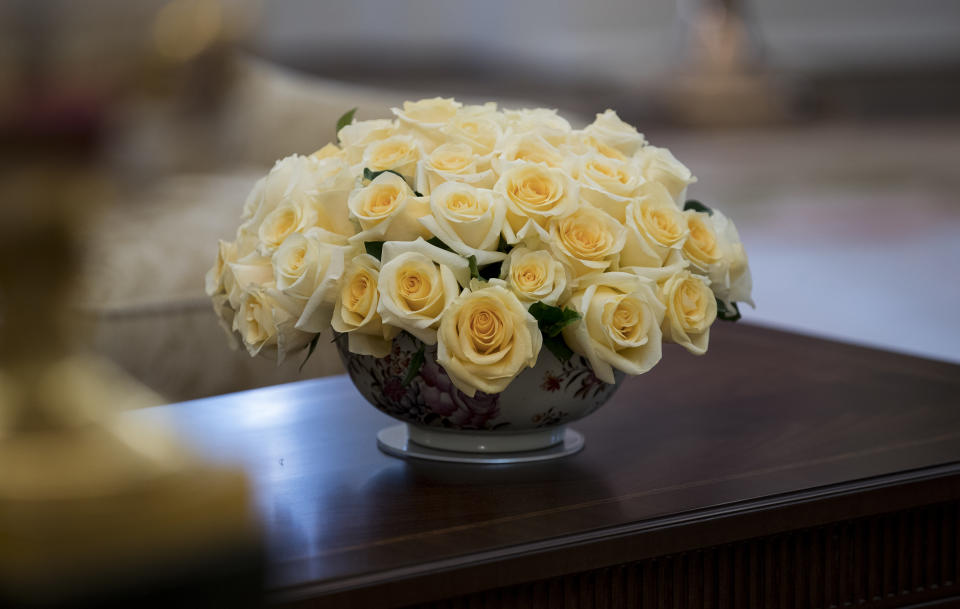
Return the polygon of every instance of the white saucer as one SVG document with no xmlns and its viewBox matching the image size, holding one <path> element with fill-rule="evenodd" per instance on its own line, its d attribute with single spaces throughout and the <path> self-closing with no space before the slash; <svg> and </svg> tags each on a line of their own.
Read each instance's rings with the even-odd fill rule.
<svg viewBox="0 0 960 609">
<path fill-rule="evenodd" d="M 380 450 L 389 455 L 402 458 L 409 458 L 458 463 L 491 464 L 501 464 L 544 461 L 568 456 L 576 453 L 584 447 L 584 439 L 581 433 L 567 428 L 562 442 L 547 448 L 520 452 L 498 453 L 479 453 L 450 451 L 431 448 L 409 441 L 407 427 L 404 423 L 382 429 L 377 433 L 377 443 Z"/>
</svg>

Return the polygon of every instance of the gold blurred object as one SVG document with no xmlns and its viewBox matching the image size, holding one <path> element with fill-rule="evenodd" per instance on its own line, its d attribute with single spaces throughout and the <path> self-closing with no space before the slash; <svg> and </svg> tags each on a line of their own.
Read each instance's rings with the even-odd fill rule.
<svg viewBox="0 0 960 609">
<path fill-rule="evenodd" d="M 83 249 L 79 236 L 83 223 L 106 206 L 116 204 L 123 190 L 138 187 L 157 173 L 148 165 L 126 162 L 109 151 L 125 136 L 115 119 L 133 99 L 177 106 L 199 68 L 221 90 L 230 86 L 227 66 L 229 13 L 218 0 L 174 1 L 142 14 L 141 3 L 115 3 L 15 2 L 1 9 L 10 32 L 0 25 L 6 50 L 2 59 L 19 58 L 19 69 L 0 86 L 0 310 L 0 604 L 44 605 L 132 598 L 157 586 L 171 587 L 171 579 L 194 581 L 213 564 L 234 563 L 232 572 L 244 574 L 245 588 L 258 583 L 259 533 L 249 485 L 241 469 L 207 463 L 159 418 L 123 417 L 122 411 L 161 403 L 161 399 L 125 375 L 117 367 L 86 352 L 81 345 L 73 295 Z M 104 20 L 80 37 L 69 26 L 69 16 L 99 10 Z M 218 96 L 212 95 L 203 105 L 187 104 L 194 117 L 216 113 Z M 182 38 L 173 31 L 195 16 L 206 15 Z M 233 606 L 256 606 L 257 595 L 246 589 L 245 600 Z"/>
<path fill-rule="evenodd" d="M 757 42 L 744 16 L 744 2 L 740 0 L 680 0 L 681 22 L 687 33 L 685 43 L 687 47 L 686 62 L 669 80 L 662 94 L 663 105 L 672 118 L 684 123 L 707 126 L 768 124 L 784 120 L 788 116 L 788 109 L 783 95 L 762 65 Z"/>
</svg>

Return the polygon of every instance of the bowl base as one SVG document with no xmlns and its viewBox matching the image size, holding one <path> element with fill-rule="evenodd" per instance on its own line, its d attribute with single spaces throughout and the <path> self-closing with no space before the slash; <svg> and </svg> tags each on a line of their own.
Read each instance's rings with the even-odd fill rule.
<svg viewBox="0 0 960 609">
<path fill-rule="evenodd" d="M 579 452 L 584 447 L 584 437 L 578 432 L 568 428 L 562 430 L 562 438 L 558 443 L 542 448 L 531 450 L 517 450 L 509 452 L 486 450 L 486 452 L 468 452 L 427 446 L 410 440 L 411 436 L 418 437 L 422 436 L 424 430 L 413 428 L 411 435 L 406 424 L 400 424 L 381 429 L 377 435 L 377 443 L 380 450 L 389 455 L 397 457 L 461 463 L 490 464 L 503 464 L 541 461 L 565 457 Z M 437 432 L 446 435 L 454 435 L 447 432 Z M 560 433 L 559 429 L 552 433 Z"/>
</svg>

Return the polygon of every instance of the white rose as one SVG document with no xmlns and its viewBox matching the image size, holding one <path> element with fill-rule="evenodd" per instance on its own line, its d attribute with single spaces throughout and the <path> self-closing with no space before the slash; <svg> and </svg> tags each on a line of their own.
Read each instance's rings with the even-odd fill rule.
<svg viewBox="0 0 960 609">
<path fill-rule="evenodd" d="M 681 203 L 686 193 L 687 186 L 697 181 L 689 169 L 677 160 L 668 149 L 648 145 L 640 149 L 635 158 L 640 163 L 642 176 L 649 182 L 660 182 L 668 191 L 676 202 Z"/>
<path fill-rule="evenodd" d="M 438 334 L 437 361 L 445 370 L 455 386 L 472 398 L 478 390 L 490 394 L 501 393 L 522 370 L 535 365 L 542 343 L 542 337 L 536 321 L 512 292 L 495 282 L 491 282 L 474 291 L 467 289 L 449 305 L 443 315 Z"/>
<path fill-rule="evenodd" d="M 527 163 L 535 163 L 544 165 L 551 168 L 559 168 L 566 169 L 568 165 L 572 165 L 572 161 L 568 163 L 565 155 L 539 135 L 532 133 L 525 133 L 506 136 L 497 144 L 491 164 L 495 172 L 501 175 L 514 166 Z"/>
<path fill-rule="evenodd" d="M 224 281 L 225 278 L 232 282 L 232 275 L 224 272 L 228 264 L 236 261 L 238 252 L 236 244 L 232 242 L 228 242 L 221 240 L 218 243 L 218 251 L 216 259 L 213 266 L 207 273 L 205 277 L 205 291 L 208 296 L 212 297 L 217 294 L 222 294 L 228 292 L 230 288 Z"/>
<path fill-rule="evenodd" d="M 734 223 L 719 211 L 714 210 L 710 220 L 720 244 L 721 261 L 709 268 L 710 286 L 717 298 L 729 305 L 733 302 L 745 302 L 754 306 L 751 294 L 752 290 L 752 278 L 746 253 Z"/>
<path fill-rule="evenodd" d="M 664 339 L 681 345 L 694 354 L 700 355 L 706 352 L 709 339 L 709 330 L 717 316 L 717 304 L 713 294 L 705 279 L 688 271 L 681 271 L 665 281 L 659 288 L 659 296 L 667 308 L 662 327 Z"/>
<path fill-rule="evenodd" d="M 522 246 L 512 248 L 503 264 L 501 270 L 501 277 L 522 302 L 527 306 L 538 301 L 554 307 L 565 294 L 567 286 L 567 272 L 563 264 L 548 252 L 543 250 L 532 250 Z"/>
<path fill-rule="evenodd" d="M 469 184 L 479 188 L 491 188 L 496 180 L 496 176 L 492 170 L 479 171 L 472 148 L 467 143 L 447 143 L 439 146 L 419 162 L 417 167 L 416 178 L 417 189 L 425 195 L 431 194 L 434 188 L 446 182 L 455 181 Z"/>
<path fill-rule="evenodd" d="M 312 229 L 305 234 L 294 234 L 287 238 L 274 254 L 271 261 L 275 280 L 275 292 L 268 290 L 278 306 L 297 319 L 296 327 L 301 330 L 316 333 L 322 332 L 330 322 L 339 281 L 344 271 L 346 248 L 323 241 L 323 232 Z"/>
<path fill-rule="evenodd" d="M 392 173 L 386 172 L 379 175 L 366 186 L 353 192 L 348 199 L 348 206 L 351 216 L 357 219 L 363 231 L 350 239 L 354 242 L 365 241 L 412 240 L 420 236 L 430 236 L 428 231 L 419 223 L 418 219 L 429 213 L 429 202 L 424 198 L 415 196 L 405 180 Z"/>
<path fill-rule="evenodd" d="M 373 171 L 392 170 L 406 177 L 415 177 L 417 163 L 421 156 L 421 146 L 414 137 L 407 135 L 396 135 L 384 140 L 377 141 L 369 145 L 364 152 L 362 162 L 363 166 Z"/>
<path fill-rule="evenodd" d="M 537 108 L 533 109 L 509 110 L 504 112 L 508 129 L 515 133 L 536 133 L 552 144 L 556 145 L 566 141 L 573 132 L 568 121 L 559 115 L 555 109 Z"/>
<path fill-rule="evenodd" d="M 662 335 L 660 326 L 664 316 L 664 306 L 657 298 L 649 283 L 629 273 L 612 272 L 591 276 L 565 304 L 582 315 L 580 320 L 565 327 L 561 333 L 569 348 L 587 359 L 597 377 L 607 383 L 615 383 L 614 368 L 632 375 L 644 374 L 660 361 L 662 350 Z"/>
<path fill-rule="evenodd" d="M 504 116 L 496 111 L 496 104 L 491 102 L 482 106 L 467 106 L 461 109 L 441 130 L 449 142 L 462 143 L 468 144 L 477 156 L 486 157 L 492 153 L 496 144 L 503 134 Z M 478 169 L 485 170 L 486 166 L 481 165 Z"/>
<path fill-rule="evenodd" d="M 689 210 L 683 212 L 690 233 L 683 245 L 682 252 L 685 259 L 689 261 L 696 272 L 707 276 L 718 273 L 722 273 L 723 249 L 713 220 L 708 213 Z"/>
<path fill-rule="evenodd" d="M 407 331 L 424 342 L 431 345 L 436 343 L 436 331 L 444 310 L 460 294 L 460 285 L 468 285 L 470 276 L 469 266 L 466 260 L 454 253 L 431 245 L 419 239 L 412 242 L 388 242 L 384 244 L 379 281 L 379 296 L 378 311 L 383 322 Z"/>
<path fill-rule="evenodd" d="M 354 257 L 344 273 L 331 322 L 334 331 L 348 334 L 348 347 L 351 353 L 384 357 L 391 351 L 392 340 L 400 330 L 396 328 L 383 324 L 380 316 L 377 312 L 379 301 L 378 287 L 380 262 L 371 255 L 363 254 Z"/>
<path fill-rule="evenodd" d="M 398 133 L 398 128 L 395 121 L 386 119 L 377 119 L 365 121 L 356 121 L 342 128 L 338 133 L 338 138 L 348 163 L 355 164 L 360 162 L 367 147 L 372 143 L 384 140 Z"/>
<path fill-rule="evenodd" d="M 263 288 L 253 288 L 243 292 L 233 320 L 233 331 L 238 332 L 244 345 L 251 356 L 276 353 L 278 364 L 282 362 L 288 354 L 302 349 L 307 346 L 314 335 L 297 329 L 295 325 L 296 318 L 288 314 Z"/>
<path fill-rule="evenodd" d="M 231 306 L 235 309 L 239 309 L 239 302 L 244 293 L 261 287 L 274 282 L 273 269 L 270 258 L 262 256 L 255 251 L 232 262 L 228 262 L 223 270 L 223 281 Z"/>
<path fill-rule="evenodd" d="M 548 244 L 552 253 L 570 269 L 571 275 L 575 280 L 585 275 L 603 272 L 612 266 L 618 259 L 625 242 L 626 230 L 610 215 L 598 209 L 584 206 L 550 222 L 550 238 Z"/>
<path fill-rule="evenodd" d="M 647 189 L 647 193 L 627 206 L 625 222 L 627 235 L 620 259 L 620 267 L 661 267 L 670 253 L 681 249 L 689 233 L 685 217 L 675 205 L 669 192 L 660 183 L 654 183 Z"/>
<path fill-rule="evenodd" d="M 502 195 L 507 202 L 507 218 L 504 224 L 503 233 L 507 241 L 512 244 L 523 238 L 527 231 L 534 230 L 543 240 L 547 239 L 547 224 L 551 219 L 568 213 L 576 208 L 579 202 L 579 188 L 563 171 L 536 164 L 519 164 L 511 167 L 504 172 L 494 186 L 494 191 Z"/>
<path fill-rule="evenodd" d="M 578 176 L 581 198 L 595 207 L 604 211 L 623 223 L 626 215 L 626 208 L 638 194 L 639 189 L 644 181 L 634 165 L 625 161 L 620 161 L 606 157 L 597 152 L 583 156 L 578 167 Z"/>
<path fill-rule="evenodd" d="M 500 196 L 491 191 L 456 182 L 448 182 L 436 187 L 430 198 L 431 213 L 420 218 L 420 222 L 431 232 L 452 249 L 463 256 L 475 256 L 479 266 L 503 260 L 506 255 L 497 251 L 506 214 L 506 204 Z"/>
<path fill-rule="evenodd" d="M 397 116 L 401 125 L 416 132 L 420 136 L 427 139 L 435 145 L 441 143 L 444 138 L 440 132 L 442 127 L 448 123 L 457 113 L 462 104 L 451 98 L 443 98 L 438 97 L 430 99 L 424 99 L 414 102 L 404 102 L 403 109 L 393 108 L 392 112 Z"/>
<path fill-rule="evenodd" d="M 643 134 L 639 133 L 636 128 L 620 119 L 615 111 L 608 109 L 602 114 L 597 114 L 595 121 L 584 129 L 585 134 L 604 144 L 609 146 L 628 156 L 632 156 L 644 145 L 645 141 Z"/>
</svg>

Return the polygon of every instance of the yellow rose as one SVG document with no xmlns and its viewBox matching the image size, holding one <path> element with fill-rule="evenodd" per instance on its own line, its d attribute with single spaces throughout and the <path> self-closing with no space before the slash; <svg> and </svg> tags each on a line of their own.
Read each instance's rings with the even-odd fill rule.
<svg viewBox="0 0 960 609">
<path fill-rule="evenodd" d="M 659 362 L 662 352 L 662 335 L 660 327 L 664 316 L 664 306 L 657 298 L 650 284 L 629 273 L 613 272 L 590 276 L 565 304 L 582 315 L 580 320 L 565 327 L 562 332 L 566 344 L 574 351 L 588 360 L 595 375 L 606 383 L 615 383 L 614 368 L 632 375 L 643 374 Z"/>
<path fill-rule="evenodd" d="M 511 250 L 501 269 L 501 278 L 506 280 L 507 285 L 526 306 L 538 301 L 555 306 L 565 293 L 567 285 L 567 273 L 565 267 L 546 250 L 532 250 L 522 246 L 517 246 Z"/>
<path fill-rule="evenodd" d="M 504 120 L 503 116 L 496 111 L 496 104 L 491 102 L 482 106 L 467 106 L 461 109 L 441 130 L 449 142 L 464 143 L 468 144 L 476 155 L 484 157 L 492 153 L 496 144 L 503 133 L 502 125 Z M 480 165 L 479 169 L 484 170 L 488 167 Z"/>
<path fill-rule="evenodd" d="M 467 261 L 457 254 L 438 248 L 419 239 L 412 242 L 388 242 L 384 244 L 382 255 L 382 265 L 379 278 L 379 296 L 378 311 L 384 323 L 407 331 L 424 342 L 431 345 L 436 343 L 436 331 L 444 310 L 459 294 L 461 285 L 469 283 L 469 267 Z"/>
<path fill-rule="evenodd" d="M 348 333 L 348 348 L 353 353 L 378 357 L 385 357 L 391 350 L 391 342 L 398 332 L 398 329 L 384 324 L 377 312 L 379 301 L 378 283 L 379 279 L 380 261 L 367 254 L 355 256 L 344 273 L 331 322 L 333 330 L 340 333 Z"/>
<path fill-rule="evenodd" d="M 707 213 L 689 210 L 682 213 L 686 217 L 689 235 L 683 246 L 683 255 L 693 266 L 696 270 L 704 274 L 708 274 L 712 268 L 722 261 L 722 251 L 714 225 Z"/>
<path fill-rule="evenodd" d="M 550 233 L 549 246 L 554 255 L 570 269 L 572 277 L 576 279 L 588 274 L 605 271 L 617 260 L 625 242 L 626 230 L 613 217 L 598 209 L 590 207 L 579 207 L 571 213 L 553 220 L 550 225 Z"/>
<path fill-rule="evenodd" d="M 678 161 L 668 149 L 648 145 L 639 150 L 635 158 L 640 163 L 642 176 L 649 182 L 660 182 L 678 203 L 683 201 L 688 185 L 697 181 L 688 168 Z"/>
<path fill-rule="evenodd" d="M 223 282 L 231 305 L 234 309 L 238 309 L 240 299 L 246 291 L 258 289 L 274 282 L 273 270 L 270 258 L 262 256 L 256 252 L 251 253 L 232 262 L 228 262 L 223 270 Z"/>
<path fill-rule="evenodd" d="M 720 260 L 708 269 L 708 275 L 711 281 L 710 287 L 718 299 L 728 304 L 734 302 L 746 302 L 753 306 L 752 293 L 752 278 L 746 253 L 734 223 L 718 210 L 713 210 L 713 214 L 709 218 L 709 222 L 713 228 L 719 242 Z"/>
<path fill-rule="evenodd" d="M 237 247 L 235 243 L 221 240 L 218 243 L 218 253 L 214 265 L 207 273 L 205 277 L 205 291 L 207 295 L 211 297 L 217 294 L 222 294 L 228 292 L 230 288 L 229 285 L 225 284 L 224 280 L 232 281 L 232 275 L 224 272 L 228 264 L 237 261 Z"/>
<path fill-rule="evenodd" d="M 398 128 L 394 120 L 382 119 L 363 121 L 356 121 L 342 128 L 337 134 L 346 160 L 352 165 L 359 163 L 363 158 L 364 152 L 371 144 L 384 140 L 398 133 Z"/>
<path fill-rule="evenodd" d="M 478 171 L 476 159 L 470 146 L 465 143 L 447 143 L 439 146 L 417 164 L 417 188 L 422 194 L 429 195 L 440 184 L 453 181 L 464 183 L 480 188 L 491 188 L 497 179 L 492 170 Z"/>
<path fill-rule="evenodd" d="M 627 206 L 626 219 L 627 236 L 620 260 L 620 267 L 661 267 L 671 251 L 680 250 L 683 246 L 689 232 L 685 216 L 675 205 L 668 191 L 660 184 L 654 183 L 648 187 L 647 193 Z"/>
<path fill-rule="evenodd" d="M 609 158 L 597 153 L 585 155 L 578 166 L 578 176 L 581 198 L 595 207 L 604 211 L 622 223 L 625 219 L 626 208 L 637 194 L 644 181 L 632 163 Z"/>
<path fill-rule="evenodd" d="M 408 135 L 396 135 L 389 138 L 372 143 L 365 150 L 363 156 L 363 166 L 373 171 L 392 170 L 404 176 L 415 176 L 417 163 L 421 155 L 420 145 L 415 138 Z"/>
<path fill-rule="evenodd" d="M 290 315 L 275 303 L 273 298 L 263 288 L 251 288 L 243 292 L 233 319 L 233 330 L 239 334 L 242 342 L 251 356 L 261 355 L 276 355 L 278 363 L 282 362 L 288 354 L 302 349 L 307 346 L 314 335 L 297 329 L 295 325 L 296 318 Z"/>
<path fill-rule="evenodd" d="M 440 128 L 454 117 L 462 105 L 451 98 L 444 98 L 436 97 L 429 99 L 424 99 L 414 102 L 406 101 L 403 105 L 403 109 L 393 108 L 392 112 L 397 116 L 401 124 L 409 128 L 420 131 L 431 139 L 435 139 Z"/>
<path fill-rule="evenodd" d="M 500 177 L 494 187 L 494 191 L 502 195 L 507 202 L 507 219 L 504 225 L 503 233 L 508 242 L 512 244 L 520 240 L 527 230 L 535 230 L 543 240 L 547 237 L 546 226 L 552 218 L 563 215 L 576 208 L 578 204 L 579 191 L 577 185 L 562 171 L 535 164 L 520 164 L 508 168 Z"/>
<path fill-rule="evenodd" d="M 498 174 L 502 174 L 515 165 L 526 163 L 536 163 L 552 168 L 563 168 L 568 164 L 565 155 L 539 135 L 532 133 L 508 135 L 496 147 L 492 161 L 493 168 Z"/>
<path fill-rule="evenodd" d="M 597 114 L 594 122 L 584 129 L 584 133 L 604 145 L 611 147 L 624 155 L 631 156 L 643 147 L 645 140 L 643 134 L 638 133 L 636 128 L 621 120 L 615 111 L 608 109 L 602 114 Z"/>
<path fill-rule="evenodd" d="M 566 142 L 572 134 L 572 130 L 568 121 L 557 114 L 557 110 L 553 109 L 538 108 L 534 109 L 509 110 L 504 112 L 508 129 L 517 134 L 530 133 L 537 134 L 553 145 L 557 145 Z"/>
<path fill-rule="evenodd" d="M 456 182 L 446 182 L 435 189 L 430 198 L 431 213 L 420 218 L 421 224 L 452 249 L 463 256 L 475 256 L 479 266 L 503 260 L 506 255 L 497 251 L 506 213 L 506 204 L 500 196 L 491 191 Z"/>
<path fill-rule="evenodd" d="M 351 242 L 398 240 L 411 240 L 421 236 L 430 236 L 428 231 L 417 220 L 429 213 L 429 204 L 425 198 L 415 196 L 405 180 L 393 173 L 385 172 L 378 176 L 366 186 L 351 193 L 348 200 L 348 206 L 350 213 L 360 224 L 362 231 L 351 238 Z"/>
<path fill-rule="evenodd" d="M 330 158 L 338 157 L 344 153 L 338 146 L 332 143 L 328 143 L 310 155 L 313 159 L 321 160 Z"/>
<path fill-rule="evenodd" d="M 273 255 L 272 262 L 275 288 L 268 290 L 276 304 L 296 319 L 296 327 L 301 330 L 316 333 L 322 332 L 330 322 L 338 283 L 344 271 L 346 248 L 324 241 L 325 234 L 319 229 L 312 229 L 303 234 L 297 233 L 289 236 Z"/>
<path fill-rule="evenodd" d="M 660 298 L 667 308 L 662 327 L 664 339 L 681 345 L 694 354 L 700 355 L 706 352 L 709 339 L 709 330 L 717 316 L 717 304 L 713 293 L 703 278 L 686 271 L 681 271 L 665 281 L 659 288 Z"/>
<path fill-rule="evenodd" d="M 494 280 L 473 291 L 467 289 L 451 303 L 443 315 L 438 334 L 437 361 L 445 370 L 455 386 L 472 398 L 478 390 L 491 395 L 502 392 L 522 370 L 535 365 L 542 343 L 542 338 L 536 322 L 514 294 Z"/>
</svg>

